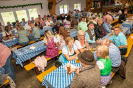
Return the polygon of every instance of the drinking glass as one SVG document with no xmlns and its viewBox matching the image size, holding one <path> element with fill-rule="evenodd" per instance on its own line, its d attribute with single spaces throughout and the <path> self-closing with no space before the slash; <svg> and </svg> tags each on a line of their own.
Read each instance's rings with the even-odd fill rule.
<svg viewBox="0 0 133 88">
<path fill-rule="evenodd" d="M 67 70 L 67 74 L 70 75 L 72 73 L 69 73 L 71 69 L 71 64 L 69 63 L 66 64 Z"/>
</svg>

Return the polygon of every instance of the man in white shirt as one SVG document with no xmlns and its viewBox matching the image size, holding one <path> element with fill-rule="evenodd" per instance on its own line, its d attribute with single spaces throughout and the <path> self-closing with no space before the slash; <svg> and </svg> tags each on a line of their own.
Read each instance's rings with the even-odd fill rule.
<svg viewBox="0 0 133 88">
<path fill-rule="evenodd" d="M 25 30 L 31 31 L 31 26 L 30 28 L 31 21 L 29 19 L 27 24 L 25 24 Z"/>
<path fill-rule="evenodd" d="M 52 22 L 50 17 L 49 16 L 46 22 L 46 27 L 48 28 L 52 27 L 53 23 L 53 20 Z"/>
</svg>

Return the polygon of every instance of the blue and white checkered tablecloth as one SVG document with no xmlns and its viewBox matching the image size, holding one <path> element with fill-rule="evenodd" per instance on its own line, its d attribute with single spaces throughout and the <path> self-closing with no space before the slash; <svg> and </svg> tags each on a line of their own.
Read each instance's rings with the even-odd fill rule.
<svg viewBox="0 0 133 88">
<path fill-rule="evenodd" d="M 2 44 L 3 44 L 8 47 L 10 47 L 18 43 L 19 39 L 18 38 L 14 38 L 8 41 L 4 41 L 3 39 Z"/>
<path fill-rule="evenodd" d="M 40 35 L 44 35 L 44 33 L 47 29 L 48 30 L 52 32 L 52 27 L 50 28 L 45 28 L 42 30 L 40 30 Z"/>
<path fill-rule="evenodd" d="M 74 60 L 70 61 L 69 61 L 58 68 L 47 75 L 43 78 L 42 86 L 43 85 L 44 85 L 51 88 L 69 88 L 69 87 L 74 75 L 74 73 L 73 73 L 69 75 L 67 74 L 67 70 L 65 68 L 66 64 L 69 63 L 77 67 L 82 67 L 81 64 L 82 63 L 76 63 L 76 61 Z M 96 54 L 97 53 L 93 52 L 94 54 L 94 58 L 96 58 Z"/>
<path fill-rule="evenodd" d="M 126 21 L 127 22 L 122 23 L 123 28 L 124 27 L 128 27 L 130 29 L 126 32 L 129 34 L 131 33 L 130 30 L 131 29 L 133 28 L 133 21 L 130 22 L 130 23 Z"/>
<path fill-rule="evenodd" d="M 3 68 L 4 67 L 0 68 L 0 74 L 4 74 L 5 73 L 5 69 Z"/>
<path fill-rule="evenodd" d="M 102 38 L 102 39 L 107 38 L 107 39 L 111 39 L 112 35 L 111 37 L 111 33 L 108 33 L 107 35 Z M 126 33 L 129 29 L 130 28 L 125 27 L 121 30 L 123 30 L 122 33 Z"/>
<path fill-rule="evenodd" d="M 43 78 L 43 80 L 42 85 L 49 86 L 47 87 L 54 88 L 65 88 L 69 87 L 74 75 L 74 73 L 73 73 L 69 75 L 67 73 L 67 69 L 66 71 L 65 67 L 67 63 L 64 64 L 58 68 L 47 75 Z M 81 63 L 76 63 L 76 61 L 75 60 L 69 61 L 67 62 L 77 67 L 81 67 Z"/>
<path fill-rule="evenodd" d="M 74 29 L 71 29 L 70 32 L 70 36 L 72 37 L 76 37 L 77 35 L 78 30 Z"/>
<path fill-rule="evenodd" d="M 45 51 L 46 50 L 46 46 L 44 46 L 43 40 L 38 42 L 37 42 L 33 44 L 27 46 L 23 48 L 17 50 L 13 52 L 13 58 L 17 59 L 16 60 L 16 64 L 20 64 L 22 68 L 23 66 L 22 62 L 26 61 L 39 54 Z M 32 46 L 35 46 L 36 48 L 32 50 L 33 49 L 28 49 Z"/>
</svg>

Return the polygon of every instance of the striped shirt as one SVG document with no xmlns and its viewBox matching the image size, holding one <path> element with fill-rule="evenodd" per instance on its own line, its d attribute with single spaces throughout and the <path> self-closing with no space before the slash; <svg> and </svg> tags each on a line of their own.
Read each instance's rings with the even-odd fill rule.
<svg viewBox="0 0 133 88">
<path fill-rule="evenodd" d="M 6 46 L 1 43 L 0 44 L 0 68 L 4 66 L 6 62 L 8 57 L 10 56 L 11 52 L 11 50 Z"/>
</svg>

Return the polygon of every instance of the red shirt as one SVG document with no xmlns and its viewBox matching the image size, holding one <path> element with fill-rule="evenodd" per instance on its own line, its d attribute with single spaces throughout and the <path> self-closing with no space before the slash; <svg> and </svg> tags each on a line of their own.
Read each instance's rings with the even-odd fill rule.
<svg viewBox="0 0 133 88">
<path fill-rule="evenodd" d="M 6 46 L 1 43 L 0 44 L 0 68 L 4 66 L 7 60 L 7 59 L 11 54 L 11 50 Z"/>
<path fill-rule="evenodd" d="M 100 27 L 102 31 L 102 36 L 105 36 L 105 32 L 103 26 L 100 26 Z"/>
</svg>

